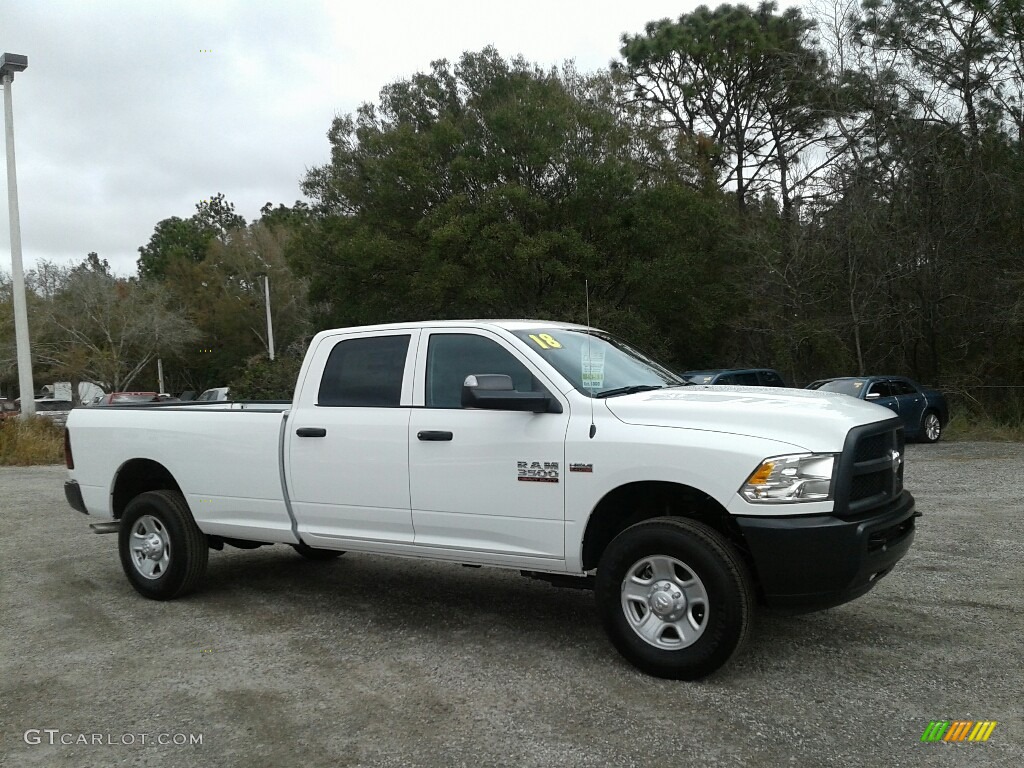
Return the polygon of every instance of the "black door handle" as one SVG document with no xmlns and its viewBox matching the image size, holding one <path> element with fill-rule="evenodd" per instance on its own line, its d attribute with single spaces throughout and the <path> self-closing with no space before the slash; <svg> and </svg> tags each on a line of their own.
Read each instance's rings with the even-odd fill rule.
<svg viewBox="0 0 1024 768">
<path fill-rule="evenodd" d="M 453 438 L 453 433 L 449 431 L 421 431 L 417 433 L 418 439 L 422 441 L 451 441 Z"/>
<path fill-rule="evenodd" d="M 324 428 L 305 427 L 296 429 L 296 435 L 300 437 L 325 437 L 328 431 Z"/>
</svg>

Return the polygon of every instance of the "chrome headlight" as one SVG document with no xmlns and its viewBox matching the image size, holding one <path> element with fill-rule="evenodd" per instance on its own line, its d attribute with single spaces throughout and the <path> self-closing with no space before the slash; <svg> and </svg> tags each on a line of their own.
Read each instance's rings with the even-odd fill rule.
<svg viewBox="0 0 1024 768">
<path fill-rule="evenodd" d="M 836 454 L 800 454 L 766 458 L 739 489 L 740 494 L 750 502 L 799 502 L 828 500 L 832 498 L 832 487 Z"/>
</svg>

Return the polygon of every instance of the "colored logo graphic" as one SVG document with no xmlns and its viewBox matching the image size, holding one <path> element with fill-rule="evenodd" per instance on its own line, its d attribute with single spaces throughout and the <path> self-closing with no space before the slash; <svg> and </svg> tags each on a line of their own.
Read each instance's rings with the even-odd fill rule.
<svg viewBox="0 0 1024 768">
<path fill-rule="evenodd" d="M 959 742 L 968 741 L 973 742 L 988 741 L 998 721 L 931 721 L 924 731 L 921 737 L 922 742 Z"/>
</svg>

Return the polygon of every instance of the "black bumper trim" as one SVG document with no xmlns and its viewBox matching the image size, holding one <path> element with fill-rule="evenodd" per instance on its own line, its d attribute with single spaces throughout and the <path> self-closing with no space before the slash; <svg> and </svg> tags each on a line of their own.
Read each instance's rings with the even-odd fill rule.
<svg viewBox="0 0 1024 768">
<path fill-rule="evenodd" d="M 915 503 L 911 493 L 904 491 L 890 503 L 870 515 L 863 515 L 854 520 L 829 515 L 800 517 L 756 517 L 742 516 L 736 518 L 753 558 L 764 600 L 769 606 L 804 609 L 820 609 L 845 603 L 869 591 L 908 551 L 914 537 Z"/>
<path fill-rule="evenodd" d="M 70 480 L 64 482 L 64 490 L 66 499 L 71 508 L 84 514 L 89 514 L 85 506 L 80 487 L 77 481 Z"/>
</svg>

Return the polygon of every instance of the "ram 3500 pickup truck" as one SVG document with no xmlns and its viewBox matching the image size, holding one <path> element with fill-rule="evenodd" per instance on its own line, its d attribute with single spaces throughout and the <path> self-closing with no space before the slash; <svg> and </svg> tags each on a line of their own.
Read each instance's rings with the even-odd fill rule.
<svg viewBox="0 0 1024 768">
<path fill-rule="evenodd" d="M 613 644 L 626 659 L 651 675 L 694 680 L 720 668 L 742 644 L 755 602 L 808 609 L 837 605 L 867 592 L 908 551 L 914 535 L 915 501 L 903 487 L 904 439 L 901 423 L 888 409 L 839 394 L 779 389 L 690 385 L 636 349 L 597 329 L 542 321 L 444 321 L 349 328 L 320 332 L 310 343 L 291 404 L 166 404 L 73 410 L 66 431 L 67 499 L 73 508 L 99 520 L 97 532 L 118 532 L 122 566 L 133 587 L 145 597 L 168 600 L 194 589 L 204 573 L 210 549 L 287 543 L 307 558 L 327 560 L 349 550 L 512 568 L 556 584 L 594 587 L 599 616 Z"/>
</svg>

